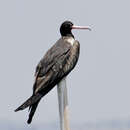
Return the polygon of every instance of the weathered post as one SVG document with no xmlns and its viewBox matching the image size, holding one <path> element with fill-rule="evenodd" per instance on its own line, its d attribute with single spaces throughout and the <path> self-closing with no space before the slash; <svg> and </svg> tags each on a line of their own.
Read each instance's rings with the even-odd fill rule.
<svg viewBox="0 0 130 130">
<path fill-rule="evenodd" d="M 69 124 L 68 113 L 68 103 L 67 90 L 66 81 L 66 77 L 64 78 L 58 83 L 57 90 L 58 94 L 59 108 L 60 122 L 60 126 L 61 130 L 70 130 Z"/>
</svg>

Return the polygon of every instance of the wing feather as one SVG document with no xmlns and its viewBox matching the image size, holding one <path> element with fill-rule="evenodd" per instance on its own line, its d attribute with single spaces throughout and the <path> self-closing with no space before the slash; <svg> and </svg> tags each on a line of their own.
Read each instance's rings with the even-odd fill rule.
<svg viewBox="0 0 130 130">
<path fill-rule="evenodd" d="M 36 93 L 46 88 L 47 85 L 51 83 L 55 80 L 56 80 L 56 76 L 58 79 L 60 72 L 61 69 L 62 71 L 63 65 L 65 65 L 65 63 L 69 55 L 70 49 L 71 49 L 71 45 L 66 42 L 67 43 L 61 43 L 63 42 L 61 38 L 54 46 L 52 46 L 41 60 L 37 66 L 36 68 L 35 77 L 36 77 L 33 89 L 33 92 Z"/>
</svg>

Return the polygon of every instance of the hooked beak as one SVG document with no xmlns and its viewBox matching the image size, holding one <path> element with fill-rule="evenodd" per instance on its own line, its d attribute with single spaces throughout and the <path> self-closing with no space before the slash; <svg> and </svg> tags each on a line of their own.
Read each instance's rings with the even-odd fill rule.
<svg viewBox="0 0 130 130">
<path fill-rule="evenodd" d="M 72 28 L 73 29 L 86 29 L 90 31 L 91 31 L 91 28 L 90 28 L 86 26 L 77 26 L 73 25 Z"/>
</svg>

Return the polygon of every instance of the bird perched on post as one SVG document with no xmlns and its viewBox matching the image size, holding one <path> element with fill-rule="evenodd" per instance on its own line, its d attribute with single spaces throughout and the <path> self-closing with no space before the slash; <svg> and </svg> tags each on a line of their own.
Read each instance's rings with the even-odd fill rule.
<svg viewBox="0 0 130 130">
<path fill-rule="evenodd" d="M 45 55 L 40 61 L 36 68 L 35 77 L 35 82 L 33 86 L 33 92 L 32 96 L 28 99 L 20 106 L 14 111 L 16 112 L 22 110 L 28 107 L 29 107 L 30 112 L 28 121 L 26 122 L 29 124 L 31 123 L 33 116 L 40 101 L 43 96 L 44 96 L 56 85 L 66 76 L 72 71 L 75 66 L 77 62 L 79 57 L 80 45 L 78 41 L 76 40 L 75 40 L 74 36 L 71 31 L 73 30 L 71 29 L 86 29 L 90 30 L 90 28 L 89 27 L 81 26 L 75 26 L 72 22 L 68 21 L 65 21 L 61 26 L 60 28 L 61 38 L 49 49 Z"/>
</svg>

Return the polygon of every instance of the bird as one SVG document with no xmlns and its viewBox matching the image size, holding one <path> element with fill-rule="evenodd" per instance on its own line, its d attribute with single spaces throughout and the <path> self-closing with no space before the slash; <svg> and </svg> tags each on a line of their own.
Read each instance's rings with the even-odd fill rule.
<svg viewBox="0 0 130 130">
<path fill-rule="evenodd" d="M 38 64 L 36 68 L 35 75 L 35 80 L 33 86 L 33 93 L 31 97 L 27 99 L 24 103 L 15 110 L 15 112 L 22 110 L 29 107 L 29 117 L 27 121 L 28 124 L 30 124 L 35 113 L 37 107 L 41 99 L 65 77 L 73 70 L 76 65 L 79 58 L 80 48 L 80 43 L 77 41 L 72 33 L 72 29 L 86 29 L 91 30 L 89 27 L 85 26 L 75 26 L 72 22 L 67 20 L 61 24 L 60 29 L 61 38 L 48 50 Z"/>
</svg>

